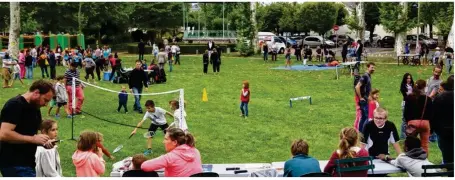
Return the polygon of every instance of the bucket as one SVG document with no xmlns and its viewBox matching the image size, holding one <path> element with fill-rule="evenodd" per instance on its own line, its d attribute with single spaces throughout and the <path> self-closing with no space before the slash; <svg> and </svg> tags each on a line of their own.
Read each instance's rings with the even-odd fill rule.
<svg viewBox="0 0 455 180">
<path fill-rule="evenodd" d="M 103 80 L 105 81 L 109 81 L 109 80 L 111 73 L 112 72 L 104 72 L 103 75 Z"/>
</svg>

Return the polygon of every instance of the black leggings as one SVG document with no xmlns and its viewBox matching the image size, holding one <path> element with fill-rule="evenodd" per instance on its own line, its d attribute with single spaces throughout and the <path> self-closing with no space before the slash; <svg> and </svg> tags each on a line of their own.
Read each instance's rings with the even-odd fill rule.
<svg viewBox="0 0 455 180">
<path fill-rule="evenodd" d="M 203 73 L 207 74 L 208 66 L 208 62 L 207 64 L 203 64 Z"/>
<path fill-rule="evenodd" d="M 94 73 L 95 67 L 91 67 L 89 68 L 85 68 L 86 74 L 85 79 L 88 80 L 89 79 L 89 75 L 93 76 L 92 77 L 92 81 L 94 78 Z"/>
<path fill-rule="evenodd" d="M 101 71 L 101 69 L 102 71 L 104 67 L 102 66 L 104 66 L 103 63 L 97 63 L 96 66 L 96 72 L 98 79 L 99 82 L 101 79 L 100 75 Z"/>
</svg>

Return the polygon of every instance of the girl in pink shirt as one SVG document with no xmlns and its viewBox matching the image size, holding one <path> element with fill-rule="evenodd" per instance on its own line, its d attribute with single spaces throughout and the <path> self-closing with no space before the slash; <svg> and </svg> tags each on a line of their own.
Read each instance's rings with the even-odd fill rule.
<svg viewBox="0 0 455 180">
<path fill-rule="evenodd" d="M 163 141 L 165 148 L 168 153 L 159 157 L 145 162 L 141 165 L 141 169 L 146 172 L 155 171 L 163 168 L 165 169 L 164 173 L 165 177 L 188 177 L 194 174 L 201 173 L 202 171 L 202 166 L 201 159 L 199 151 L 195 148 L 194 143 L 194 137 L 190 133 L 186 133 L 182 130 L 178 128 L 172 128 L 167 130 L 166 134 Z"/>
<path fill-rule="evenodd" d="M 20 78 L 23 79 L 24 79 L 26 73 L 24 72 L 26 72 L 25 65 L 25 57 L 24 50 L 21 50 L 19 54 L 19 58 L 20 74 Z"/>
<path fill-rule="evenodd" d="M 379 96 L 379 90 L 373 88 L 371 92 L 370 91 L 369 100 L 368 116 L 368 120 L 370 121 L 373 120 L 373 113 L 375 109 L 379 107 L 379 102 L 378 104 Z"/>
<path fill-rule="evenodd" d="M 103 158 L 103 153 L 101 149 L 97 147 L 98 137 L 96 132 L 88 131 L 84 131 L 80 136 L 80 138 L 77 144 L 77 148 L 76 152 L 72 156 L 73 163 L 76 168 L 76 173 L 77 177 L 98 177 L 105 172 L 105 162 Z"/>
</svg>

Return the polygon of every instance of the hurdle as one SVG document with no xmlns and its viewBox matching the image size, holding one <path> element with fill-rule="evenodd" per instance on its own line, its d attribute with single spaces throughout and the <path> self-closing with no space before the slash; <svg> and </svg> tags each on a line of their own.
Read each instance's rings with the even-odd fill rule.
<svg viewBox="0 0 455 180">
<path fill-rule="evenodd" d="M 311 96 L 304 96 L 302 97 L 290 98 L 289 102 L 290 104 L 290 108 L 292 108 L 292 101 L 302 100 L 300 101 L 302 101 L 306 99 L 310 99 L 309 100 L 310 105 L 312 105 L 312 100 Z"/>
</svg>

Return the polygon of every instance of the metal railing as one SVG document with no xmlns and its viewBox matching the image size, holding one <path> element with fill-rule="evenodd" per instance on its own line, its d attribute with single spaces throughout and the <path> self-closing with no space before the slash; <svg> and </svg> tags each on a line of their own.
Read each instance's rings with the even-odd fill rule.
<svg viewBox="0 0 455 180">
<path fill-rule="evenodd" d="M 183 39 L 211 39 L 209 38 L 218 39 L 235 39 L 237 38 L 236 33 L 235 31 L 229 31 L 211 30 L 194 30 L 192 31 L 185 31 L 184 34 Z"/>
</svg>

